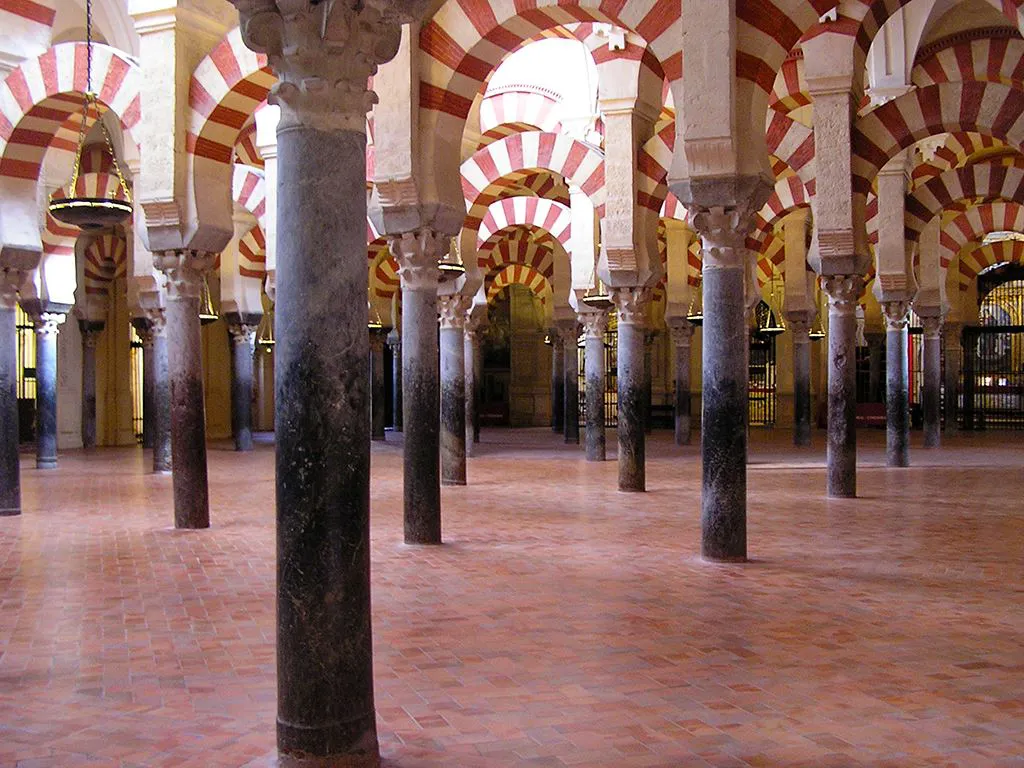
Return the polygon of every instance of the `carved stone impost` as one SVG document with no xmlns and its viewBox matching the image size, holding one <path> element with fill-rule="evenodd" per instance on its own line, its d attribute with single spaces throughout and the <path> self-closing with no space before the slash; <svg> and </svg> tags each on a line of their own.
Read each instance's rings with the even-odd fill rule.
<svg viewBox="0 0 1024 768">
<path fill-rule="evenodd" d="M 633 325 L 644 326 L 646 322 L 646 309 L 651 293 L 650 288 L 643 286 L 636 287 L 616 287 L 610 289 L 611 299 L 615 306 L 618 314 L 618 325 Z"/>
<path fill-rule="evenodd" d="M 881 304 L 887 331 L 901 331 L 907 327 L 909 319 L 909 315 L 910 303 L 906 301 L 888 301 Z"/>
<path fill-rule="evenodd" d="M 603 311 L 588 311 L 579 313 L 579 322 L 583 325 L 585 334 L 587 339 L 599 339 L 603 341 L 607 331 L 609 320 L 607 312 Z"/>
<path fill-rule="evenodd" d="M 855 312 L 858 301 L 863 291 L 864 281 L 860 275 L 832 275 L 821 277 L 821 287 L 830 298 L 830 311 L 835 311 L 840 314 L 851 314 Z"/>
<path fill-rule="evenodd" d="M 211 269 L 216 261 L 216 254 L 184 249 L 180 250 L 157 251 L 153 253 L 154 267 L 163 273 L 166 278 L 167 296 L 169 300 L 200 298 L 202 290 L 203 274 Z"/>
<path fill-rule="evenodd" d="M 450 243 L 449 238 L 433 229 L 424 227 L 413 232 L 406 232 L 390 238 L 389 243 L 390 250 L 397 263 L 402 290 L 436 290 L 440 279 L 438 260 L 446 251 Z"/>
<path fill-rule="evenodd" d="M 233 0 L 239 11 L 243 40 L 250 49 L 267 55 L 269 64 L 278 77 L 278 83 L 272 88 L 268 101 L 281 107 L 280 131 L 302 125 L 323 131 L 365 131 L 367 113 L 378 100 L 368 87 L 368 79 L 376 73 L 378 65 L 390 60 L 397 53 L 401 37 L 401 22 L 388 3 L 367 2 L 325 2 L 314 4 L 275 3 L 270 0 Z"/>
<path fill-rule="evenodd" d="M 459 293 L 438 297 L 438 307 L 441 329 L 464 329 L 466 322 L 466 313 L 472 302 L 471 298 Z"/>
</svg>

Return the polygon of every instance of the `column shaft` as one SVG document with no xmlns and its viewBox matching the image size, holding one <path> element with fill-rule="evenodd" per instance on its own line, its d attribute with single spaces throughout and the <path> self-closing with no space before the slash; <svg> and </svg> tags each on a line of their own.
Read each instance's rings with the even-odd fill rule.
<svg viewBox="0 0 1024 768">
<path fill-rule="evenodd" d="M 385 401 L 384 352 L 385 339 L 383 332 L 371 331 L 369 356 L 371 377 L 371 440 L 380 441 L 385 440 L 385 418 L 386 414 Z"/>
<path fill-rule="evenodd" d="M 811 445 L 812 438 L 811 373 L 811 346 L 808 327 L 796 328 L 791 320 L 793 352 L 794 418 L 794 445 L 802 447 Z"/>
<path fill-rule="evenodd" d="M 356 131 L 330 131 L 283 123 L 278 127 L 278 256 L 275 319 L 275 373 L 277 484 L 277 602 L 278 748 L 285 766 L 368 766 L 377 764 L 372 665 L 369 528 L 370 414 L 366 312 L 365 135 Z"/>
<path fill-rule="evenodd" d="M 465 386 L 465 444 L 467 457 L 473 455 L 473 444 L 479 442 L 479 405 L 480 399 L 479 384 L 478 356 L 480 344 L 480 332 L 468 322 L 464 332 L 464 364 Z"/>
<path fill-rule="evenodd" d="M 232 350 L 232 428 L 236 451 L 251 451 L 253 447 L 252 434 L 252 418 L 254 351 L 255 328 L 245 325 L 229 327 Z"/>
<path fill-rule="evenodd" d="M 612 288 L 611 293 L 618 312 L 617 386 L 618 398 L 617 440 L 618 444 L 618 487 L 620 491 L 643 492 L 646 488 L 645 461 L 645 446 L 646 440 L 642 410 L 644 402 L 644 375 L 645 361 L 644 341 L 645 307 L 650 295 L 646 288 Z"/>
<path fill-rule="evenodd" d="M 95 325 L 85 320 L 80 320 L 79 325 L 82 338 L 82 373 L 81 432 L 83 448 L 88 449 L 96 448 L 97 440 L 96 389 L 96 346 L 99 334 L 102 329 L 102 324 Z"/>
<path fill-rule="evenodd" d="M 830 497 L 851 498 L 856 496 L 856 320 L 855 309 L 862 287 L 862 281 L 859 277 L 838 275 L 823 278 L 823 288 L 829 296 L 829 339 L 827 458 L 827 492 Z"/>
<path fill-rule="evenodd" d="M 143 318 L 137 318 L 133 321 L 142 344 L 143 387 L 142 400 L 143 411 L 142 416 L 143 425 L 142 445 L 143 449 L 152 449 L 154 441 L 154 431 L 153 427 L 154 413 L 154 394 L 153 333 L 150 320 Z"/>
<path fill-rule="evenodd" d="M 694 326 L 684 318 L 671 318 L 670 325 L 674 354 L 674 395 L 675 441 L 676 445 L 689 445 L 691 441 L 691 347 Z"/>
<path fill-rule="evenodd" d="M 465 301 L 459 295 L 441 298 L 440 363 L 441 393 L 441 461 L 442 481 L 443 485 L 466 485 L 466 473 L 466 406 L 464 336 Z"/>
<path fill-rule="evenodd" d="M 166 329 L 163 309 L 154 323 L 152 350 L 152 369 L 153 383 L 152 387 L 153 409 L 152 421 L 153 443 L 153 472 L 157 474 L 169 474 L 172 470 L 171 400 L 169 356 Z"/>
<path fill-rule="evenodd" d="M 402 361 L 401 342 L 397 336 L 394 340 L 389 342 L 392 358 L 392 405 L 393 427 L 396 432 L 402 432 L 403 426 L 402 371 Z"/>
<path fill-rule="evenodd" d="M 909 447 L 910 441 L 910 425 L 908 381 L 907 334 L 905 317 L 902 323 L 889 325 L 886 335 L 886 453 L 887 465 L 891 467 L 906 467 L 910 465 Z"/>
<path fill-rule="evenodd" d="M 58 323 L 64 320 L 63 314 L 58 321 L 50 314 L 43 314 L 41 319 L 36 321 L 36 465 L 38 469 L 53 469 L 57 467 L 57 343 Z"/>
<path fill-rule="evenodd" d="M 941 446 L 941 396 L 942 376 L 941 365 L 941 317 L 928 317 L 923 319 L 924 326 L 922 407 L 923 411 L 924 447 L 932 448 Z"/>
<path fill-rule="evenodd" d="M 197 278 L 184 275 L 179 287 L 169 289 L 165 311 L 168 354 L 171 413 L 171 439 L 175 527 L 181 529 L 200 529 L 210 527 L 207 473 L 204 390 L 198 293 L 191 285 Z M 178 282 L 171 278 L 169 285 Z"/>
<path fill-rule="evenodd" d="M 642 415 L 645 434 L 651 434 L 653 429 L 652 410 L 653 397 L 652 392 L 653 380 L 652 371 L 653 341 L 656 337 L 653 332 L 647 332 L 644 338 L 644 377 L 643 398 Z"/>
<path fill-rule="evenodd" d="M 606 461 L 605 393 L 606 387 L 605 350 L 604 342 L 608 321 L 607 315 L 603 312 L 593 312 L 580 315 L 586 331 L 584 368 L 585 380 L 585 441 L 586 460 L 591 461 Z"/>
<path fill-rule="evenodd" d="M 19 429 L 17 387 L 17 337 L 15 300 L 13 296 L 0 295 L 0 382 L 0 516 L 11 516 L 21 514 L 19 454 Z M 0 281 L 0 293 L 5 287 Z"/>
<path fill-rule="evenodd" d="M 552 406 L 552 430 L 557 433 L 564 433 L 564 373 L 565 369 L 564 362 L 564 353 L 560 339 L 560 335 L 556 332 L 551 332 L 552 344 L 552 382 L 551 386 Z"/>
<path fill-rule="evenodd" d="M 572 328 L 562 332 L 564 381 L 563 390 L 564 442 L 568 444 L 579 444 L 580 436 L 579 407 L 578 354 L 578 344 L 575 323 Z"/>
<path fill-rule="evenodd" d="M 405 438 L 404 459 L 404 533 L 406 544 L 441 544 L 440 461 L 440 411 L 439 360 L 436 287 L 423 289 L 403 288 L 402 343 L 403 367 L 403 425 Z"/>
<path fill-rule="evenodd" d="M 743 561 L 747 554 L 746 521 L 746 469 L 748 390 L 748 331 L 746 318 L 744 266 L 745 250 L 735 249 L 728 258 L 709 258 L 709 249 L 704 247 L 705 261 L 703 269 L 702 402 L 701 448 L 702 452 L 702 556 L 710 560 Z"/>
</svg>

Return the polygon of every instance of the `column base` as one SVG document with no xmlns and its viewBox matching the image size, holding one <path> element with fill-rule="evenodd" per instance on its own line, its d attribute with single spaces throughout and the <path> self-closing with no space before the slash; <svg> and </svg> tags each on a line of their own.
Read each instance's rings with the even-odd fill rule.
<svg viewBox="0 0 1024 768">
<path fill-rule="evenodd" d="M 618 488 L 619 492 L 630 493 L 645 493 L 646 491 L 645 487 L 642 486 L 638 487 L 630 487 L 620 484 Z"/>
<path fill-rule="evenodd" d="M 277 762 L 278 768 L 378 768 L 381 764 L 379 755 L 331 757 L 304 757 L 292 755 L 279 755 Z"/>
<path fill-rule="evenodd" d="M 17 516 L 21 514 L 20 508 L 8 508 L 4 509 L 0 509 L 0 517 Z"/>
<path fill-rule="evenodd" d="M 52 470 L 58 468 L 58 461 L 55 459 L 37 459 L 36 464 L 36 468 L 42 470 Z"/>
<path fill-rule="evenodd" d="M 442 479 L 441 484 L 443 486 L 467 486 L 467 481 L 463 479 Z"/>
<path fill-rule="evenodd" d="M 749 562 L 748 556 L 714 556 L 703 554 L 701 556 L 702 561 L 711 564 L 727 564 L 745 563 Z"/>
<path fill-rule="evenodd" d="M 153 469 L 152 474 L 160 476 L 166 476 L 170 477 L 174 473 L 169 469 Z"/>
<path fill-rule="evenodd" d="M 379 747 L 375 729 L 375 721 L 371 720 L 367 731 L 348 747 L 348 751 L 329 755 L 316 755 L 295 746 L 284 752 L 280 746 L 280 742 L 299 741 L 322 748 L 326 751 L 337 745 L 337 741 L 351 742 L 346 732 L 352 724 L 344 724 L 331 728 L 301 728 L 277 721 L 277 729 L 279 746 L 278 763 L 279 768 L 377 768 L 380 764 Z"/>
<path fill-rule="evenodd" d="M 856 498 L 856 490 L 842 489 L 833 489 L 831 488 L 827 490 L 827 497 L 837 499 L 851 499 Z"/>
</svg>

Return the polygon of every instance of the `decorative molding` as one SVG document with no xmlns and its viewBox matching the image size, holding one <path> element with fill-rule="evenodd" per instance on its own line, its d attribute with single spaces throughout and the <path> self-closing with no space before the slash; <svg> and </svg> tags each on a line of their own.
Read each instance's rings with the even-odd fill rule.
<svg viewBox="0 0 1024 768">
<path fill-rule="evenodd" d="M 472 303 L 472 298 L 460 294 L 452 294 L 439 297 L 437 302 L 441 329 L 464 329 L 466 324 L 466 314 Z"/>
<path fill-rule="evenodd" d="M 398 265 L 398 272 L 402 290 L 436 290 L 440 279 L 440 271 L 438 267 L 438 260 L 448 249 L 450 240 L 446 235 L 428 227 L 424 227 L 412 232 L 407 232 L 389 238 L 389 248 Z"/>
</svg>

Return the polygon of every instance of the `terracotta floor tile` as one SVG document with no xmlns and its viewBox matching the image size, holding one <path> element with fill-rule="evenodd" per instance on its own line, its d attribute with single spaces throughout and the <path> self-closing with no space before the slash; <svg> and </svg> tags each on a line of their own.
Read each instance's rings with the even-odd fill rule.
<svg viewBox="0 0 1024 768">
<path fill-rule="evenodd" d="M 748 517 L 751 563 L 721 567 L 699 560 L 699 463 L 697 447 L 676 448 L 660 433 L 649 442 L 648 494 L 619 494 L 614 461 L 594 466 L 548 431 L 486 430 L 466 488 L 444 488 L 445 547 L 411 548 L 401 544 L 401 458 L 398 440 L 374 445 L 372 487 L 375 668 L 379 734 L 386 768 L 503 768 L 507 766 L 615 768 L 1021 766 L 1024 753 L 1024 616 L 1019 598 L 1024 587 L 1024 460 L 1018 435 L 953 438 L 939 451 L 916 450 L 909 470 L 885 469 L 883 432 L 862 432 L 858 500 L 824 499 L 823 448 L 798 452 L 784 445 L 789 434 L 752 432 Z M 272 767 L 275 763 L 273 452 L 264 443 L 247 456 L 210 446 L 212 530 L 186 533 L 171 529 L 170 478 L 148 476 L 142 451 L 123 449 L 64 453 L 59 470 L 39 473 L 23 458 L 24 515 L 0 520 L 0 766 Z"/>
</svg>

